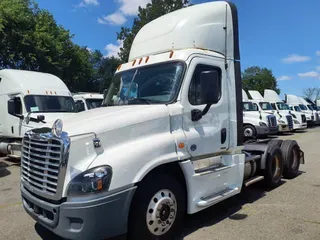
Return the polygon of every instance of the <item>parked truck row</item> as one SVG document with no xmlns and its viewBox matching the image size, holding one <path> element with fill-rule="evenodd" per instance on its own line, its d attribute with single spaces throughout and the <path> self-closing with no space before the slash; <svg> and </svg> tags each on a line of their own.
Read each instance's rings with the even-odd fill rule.
<svg viewBox="0 0 320 240">
<path fill-rule="evenodd" d="M 273 131 L 278 128 L 286 132 L 303 127 L 302 111 L 287 110 L 288 106 L 277 98 L 265 99 L 250 90 L 251 100 L 242 91 L 237 10 L 234 4 L 222 0 L 190 6 L 173 12 L 154 20 L 143 27 L 135 37 L 130 52 L 129 61 L 119 66 L 107 91 L 101 107 L 75 113 L 70 110 L 70 117 L 55 116 L 55 121 L 46 121 L 39 106 L 32 104 L 33 112 L 15 112 L 16 102 L 5 93 L 3 112 L 13 113 L 6 127 L 16 120 L 25 121 L 27 115 L 37 124 L 28 129 L 14 128 L 15 136 L 22 138 L 21 151 L 21 194 L 25 211 L 40 224 L 56 234 L 68 239 L 103 239 L 124 234 L 130 239 L 171 239 L 177 234 L 186 214 L 194 214 L 235 195 L 240 193 L 243 188 L 260 181 L 268 188 L 278 186 L 282 178 L 295 178 L 299 173 L 300 164 L 304 164 L 304 154 L 297 142 L 292 140 L 269 139 L 248 141 L 244 139 L 244 122 L 251 118 L 256 132 Z M 75 108 L 73 99 L 67 90 L 52 89 L 46 85 L 45 90 L 23 89 L 22 102 L 31 94 L 41 95 L 47 98 L 54 96 L 67 98 L 70 105 L 66 110 Z"/>
</svg>

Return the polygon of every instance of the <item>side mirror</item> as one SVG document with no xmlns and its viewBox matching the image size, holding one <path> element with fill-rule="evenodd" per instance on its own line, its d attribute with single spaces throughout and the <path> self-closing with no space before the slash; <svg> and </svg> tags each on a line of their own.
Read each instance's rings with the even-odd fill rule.
<svg viewBox="0 0 320 240">
<path fill-rule="evenodd" d="M 103 94 L 103 98 L 105 99 L 107 95 L 108 91 L 108 89 L 104 89 Z"/>
<path fill-rule="evenodd" d="M 85 107 L 83 101 L 79 100 L 75 102 L 75 108 L 76 112 L 78 112 L 85 111 Z"/>
<path fill-rule="evenodd" d="M 8 103 L 8 112 L 9 114 L 19 118 L 22 119 L 25 117 L 19 113 L 16 113 L 16 103 L 15 99 L 9 99 L 7 105 Z"/>
<path fill-rule="evenodd" d="M 192 121 L 198 121 L 205 115 L 206 115 L 209 110 L 211 106 L 211 105 L 216 103 L 220 100 L 221 88 L 220 75 L 218 71 L 212 70 L 214 71 L 202 71 L 200 74 L 200 94 L 203 103 L 207 104 L 205 108 L 201 111 L 197 109 L 195 109 L 191 111 L 191 115 Z"/>
<path fill-rule="evenodd" d="M 38 115 L 37 118 L 37 120 L 41 122 L 45 120 L 45 116 L 43 115 Z"/>
<path fill-rule="evenodd" d="M 200 89 L 203 102 L 204 102 L 211 105 L 216 103 L 219 101 L 220 97 L 221 88 L 219 78 L 220 80 L 219 72 L 217 71 L 202 71 L 200 77 Z"/>
<path fill-rule="evenodd" d="M 10 99 L 9 101 L 8 99 L 8 113 L 11 115 L 15 115 L 15 103 L 14 99 Z"/>
</svg>

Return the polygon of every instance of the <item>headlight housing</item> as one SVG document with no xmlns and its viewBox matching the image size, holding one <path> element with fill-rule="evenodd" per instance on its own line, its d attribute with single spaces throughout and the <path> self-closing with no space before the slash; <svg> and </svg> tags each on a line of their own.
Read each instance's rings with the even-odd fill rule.
<svg viewBox="0 0 320 240">
<path fill-rule="evenodd" d="M 298 120 L 294 119 L 294 123 L 296 124 L 300 124 L 300 122 Z"/>
<path fill-rule="evenodd" d="M 278 120 L 278 123 L 283 124 L 285 124 L 285 121 L 281 120 Z"/>
<path fill-rule="evenodd" d="M 295 114 L 291 113 L 291 114 L 293 118 L 297 118 Z"/>
<path fill-rule="evenodd" d="M 67 195 L 70 196 L 82 196 L 84 195 L 98 193 L 104 191 L 108 191 L 110 184 L 112 176 L 112 168 L 109 166 L 100 166 L 88 170 L 80 174 L 71 180 L 71 182 L 69 183 Z"/>
<path fill-rule="evenodd" d="M 267 124 L 263 122 L 259 122 L 259 125 L 262 127 L 267 127 Z"/>
</svg>

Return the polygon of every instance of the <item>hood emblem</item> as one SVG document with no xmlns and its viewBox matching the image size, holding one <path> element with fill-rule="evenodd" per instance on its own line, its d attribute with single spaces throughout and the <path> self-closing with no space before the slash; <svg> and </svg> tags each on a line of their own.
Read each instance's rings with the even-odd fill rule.
<svg viewBox="0 0 320 240">
<path fill-rule="evenodd" d="M 56 137 L 60 137 L 62 133 L 63 125 L 63 123 L 61 119 L 57 119 L 53 124 L 52 129 L 52 134 Z"/>
</svg>

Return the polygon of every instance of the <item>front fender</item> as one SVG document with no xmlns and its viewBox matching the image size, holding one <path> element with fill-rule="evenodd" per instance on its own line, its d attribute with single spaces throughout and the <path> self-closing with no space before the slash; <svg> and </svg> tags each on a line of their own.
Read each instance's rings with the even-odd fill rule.
<svg viewBox="0 0 320 240">
<path fill-rule="evenodd" d="M 173 135 L 169 132 L 163 132 L 148 137 L 144 137 L 120 144 L 105 150 L 102 154 L 98 155 L 92 163 L 89 168 L 107 164 L 111 166 L 113 170 L 113 176 L 111 181 L 110 190 L 113 190 L 127 185 L 136 183 L 142 180 L 144 176 L 150 172 L 153 169 L 160 165 L 178 160 L 178 157 L 175 143 Z"/>
</svg>

